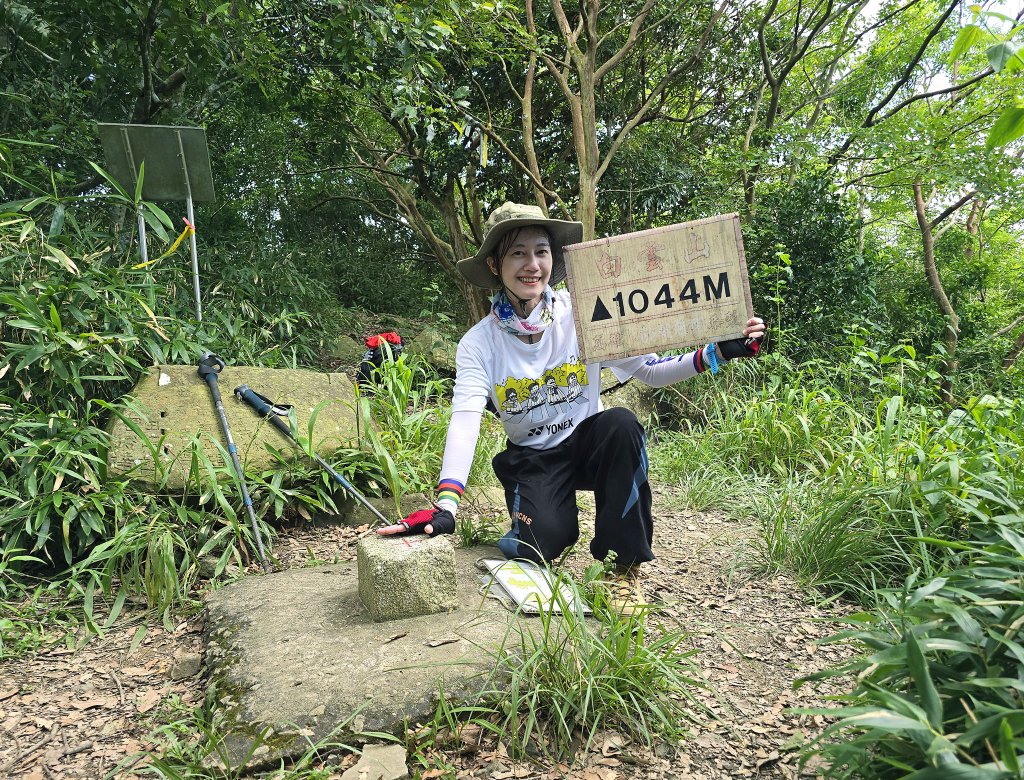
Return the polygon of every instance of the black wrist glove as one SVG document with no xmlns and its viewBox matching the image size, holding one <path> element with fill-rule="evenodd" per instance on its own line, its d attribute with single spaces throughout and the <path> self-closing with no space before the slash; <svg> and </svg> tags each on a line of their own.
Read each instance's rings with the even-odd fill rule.
<svg viewBox="0 0 1024 780">
<path fill-rule="evenodd" d="M 408 534 L 426 534 L 425 527 L 428 525 L 432 526 L 432 531 L 429 536 L 434 536 L 446 533 L 453 533 L 455 529 L 455 519 L 453 513 L 444 509 L 436 508 L 415 511 L 399 523 L 405 527 Z"/>
<path fill-rule="evenodd" d="M 762 339 L 745 338 L 738 338 L 719 342 L 717 342 L 717 351 L 720 357 L 725 360 L 730 360 L 740 358 L 751 358 L 755 357 L 759 354 L 762 344 Z"/>
</svg>

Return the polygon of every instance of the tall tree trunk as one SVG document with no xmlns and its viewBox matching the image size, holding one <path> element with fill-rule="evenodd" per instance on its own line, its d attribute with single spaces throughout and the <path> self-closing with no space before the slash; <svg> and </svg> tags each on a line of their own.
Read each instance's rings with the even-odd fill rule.
<svg viewBox="0 0 1024 780">
<path fill-rule="evenodd" d="M 525 160 L 532 174 L 532 184 L 536 201 L 545 215 L 549 216 L 547 197 L 545 191 L 536 183 L 543 180 L 535 145 L 534 132 L 533 102 L 534 86 L 537 69 L 537 52 L 530 51 L 529 63 L 521 101 L 523 112 L 522 124 L 523 130 L 523 140 Z"/>
<path fill-rule="evenodd" d="M 1016 339 L 1013 345 L 1004 358 L 1003 367 L 1007 369 L 1011 368 L 1024 350 L 1024 331 L 1022 331 Z"/>
<path fill-rule="evenodd" d="M 913 186 L 916 216 L 921 233 L 924 257 L 925 273 L 934 298 L 946 319 L 946 324 L 943 335 L 945 354 L 940 391 L 943 402 L 948 406 L 952 406 L 954 401 L 952 389 L 954 377 L 957 369 L 956 351 L 959 333 L 959 318 L 944 290 L 935 262 L 933 228 L 932 223 L 928 220 L 925 208 L 925 203 L 920 182 L 916 181 Z"/>
<path fill-rule="evenodd" d="M 442 198 L 438 200 L 436 205 L 440 208 L 449 238 L 450 251 L 455 262 L 471 254 L 465 243 L 456 197 L 454 177 L 450 177 Z M 456 269 L 450 276 L 457 284 L 467 305 L 469 315 L 470 325 L 474 324 L 484 317 L 490 310 L 490 303 L 484 291 L 468 282 Z"/>
</svg>

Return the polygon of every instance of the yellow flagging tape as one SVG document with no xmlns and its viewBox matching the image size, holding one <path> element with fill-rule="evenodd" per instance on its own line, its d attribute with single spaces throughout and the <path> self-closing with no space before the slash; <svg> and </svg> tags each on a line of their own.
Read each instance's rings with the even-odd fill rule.
<svg viewBox="0 0 1024 780">
<path fill-rule="evenodd" d="M 132 270 L 138 270 L 154 264 L 162 260 L 175 252 L 181 244 L 184 239 L 196 232 L 195 227 L 190 223 L 188 219 L 184 218 L 185 227 L 181 233 L 175 240 L 167 251 L 158 257 L 154 259 L 132 266 Z"/>
</svg>

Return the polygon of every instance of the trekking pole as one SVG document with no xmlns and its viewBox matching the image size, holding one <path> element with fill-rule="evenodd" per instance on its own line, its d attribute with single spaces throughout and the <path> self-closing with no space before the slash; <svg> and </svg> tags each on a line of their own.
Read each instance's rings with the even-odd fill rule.
<svg viewBox="0 0 1024 780">
<path fill-rule="evenodd" d="M 225 366 L 225 362 L 219 357 L 207 351 L 201 358 L 198 367 L 198 374 L 209 386 L 227 442 L 228 448 L 240 485 L 261 564 L 265 572 L 270 572 L 272 568 L 266 556 L 261 535 L 242 467 L 227 419 L 218 385 L 218 375 Z"/>
<path fill-rule="evenodd" d="M 289 425 L 281 417 L 287 414 L 288 406 L 278 405 L 253 390 L 247 385 L 242 385 L 235 388 L 234 393 L 237 398 L 247 404 L 256 412 L 266 419 L 280 432 L 305 451 Z M 347 492 L 367 509 L 381 522 L 387 525 L 392 525 L 390 521 L 360 493 L 357 489 L 322 458 L 314 452 L 308 452 L 315 462 L 334 478 Z"/>
</svg>

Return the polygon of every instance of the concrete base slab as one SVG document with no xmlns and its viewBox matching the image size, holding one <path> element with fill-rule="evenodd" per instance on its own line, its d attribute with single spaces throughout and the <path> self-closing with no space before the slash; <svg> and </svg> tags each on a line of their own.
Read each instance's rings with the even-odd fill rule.
<svg viewBox="0 0 1024 780">
<path fill-rule="evenodd" d="M 310 742 L 324 738 L 343 723 L 348 733 L 377 731 L 401 735 L 406 722 L 424 721 L 432 715 L 440 682 L 449 700 L 468 701 L 494 666 L 487 651 L 499 648 L 514 616 L 480 593 L 476 560 L 501 554 L 491 546 L 455 550 L 459 608 L 453 612 L 377 623 L 360 601 L 355 564 L 349 563 L 251 576 L 209 595 L 205 661 L 209 674 L 214 708 L 223 713 L 227 747 L 235 761 L 244 761 L 255 743 L 270 746 L 258 756 L 262 762 L 300 753 Z M 269 725 L 274 731 L 263 739 L 259 735 Z"/>
</svg>

